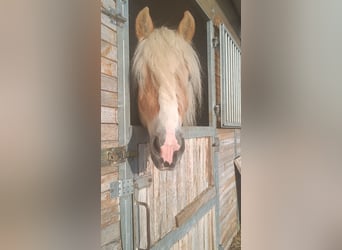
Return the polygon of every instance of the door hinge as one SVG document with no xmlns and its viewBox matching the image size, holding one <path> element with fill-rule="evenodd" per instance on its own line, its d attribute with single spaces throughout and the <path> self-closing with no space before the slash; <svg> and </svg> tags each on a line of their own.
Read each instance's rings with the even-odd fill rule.
<svg viewBox="0 0 342 250">
<path fill-rule="evenodd" d="M 110 190 L 111 198 L 114 198 L 128 195 L 133 194 L 134 190 L 137 189 L 137 190 L 149 187 L 151 185 L 152 181 L 152 177 L 151 175 L 147 175 L 145 176 L 139 176 L 133 179 L 126 179 L 120 180 L 110 183 Z"/>
<path fill-rule="evenodd" d="M 114 182 L 110 183 L 110 192 L 111 198 L 121 197 L 124 196 L 132 194 L 134 190 L 133 179 L 123 179 L 125 180 L 121 180 Z"/>
<path fill-rule="evenodd" d="M 128 158 L 132 158 L 136 156 L 136 153 L 127 151 L 126 146 L 123 146 L 119 147 L 103 149 L 101 152 L 101 166 L 115 165 L 121 163 L 125 162 Z"/>
</svg>

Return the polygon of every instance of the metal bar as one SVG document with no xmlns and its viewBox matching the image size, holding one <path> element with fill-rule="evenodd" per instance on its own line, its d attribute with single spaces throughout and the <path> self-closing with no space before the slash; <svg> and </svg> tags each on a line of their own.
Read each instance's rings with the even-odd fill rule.
<svg viewBox="0 0 342 250">
<path fill-rule="evenodd" d="M 178 241 L 182 239 L 201 218 L 205 215 L 213 208 L 216 203 L 216 198 L 214 198 L 204 205 L 195 213 L 193 215 L 188 221 L 178 228 L 172 231 L 167 234 L 159 241 L 151 247 L 151 250 L 169 249 Z"/>
<path fill-rule="evenodd" d="M 129 52 L 128 48 L 129 40 L 129 31 L 128 10 L 128 0 L 116 0 L 116 12 L 126 19 L 127 21 L 118 26 L 117 32 L 118 50 L 117 49 L 118 55 L 118 118 L 119 122 L 118 129 L 119 145 L 127 145 L 129 141 L 130 135 L 129 130 L 130 122 L 129 111 L 130 113 L 129 84 Z M 121 238 L 122 248 L 125 250 L 132 250 L 134 246 L 133 245 L 133 196 L 131 195 L 120 197 L 120 216 Z M 129 166 L 126 161 L 125 163 L 121 164 L 119 168 L 119 180 L 133 179 L 133 175 Z"/>
<path fill-rule="evenodd" d="M 208 92 L 209 92 L 208 96 L 209 114 L 209 126 L 212 127 L 216 127 L 216 116 L 214 110 L 216 103 L 216 94 L 215 73 L 215 56 L 213 44 L 214 34 L 214 30 L 212 21 L 209 20 L 207 23 L 207 43 L 208 67 Z"/>
</svg>

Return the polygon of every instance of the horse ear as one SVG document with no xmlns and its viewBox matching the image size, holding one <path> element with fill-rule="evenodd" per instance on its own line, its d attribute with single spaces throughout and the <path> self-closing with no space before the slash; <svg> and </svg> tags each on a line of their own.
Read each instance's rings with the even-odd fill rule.
<svg viewBox="0 0 342 250">
<path fill-rule="evenodd" d="M 152 32 L 154 28 L 152 20 L 149 13 L 149 9 L 150 8 L 146 7 L 139 12 L 136 18 L 135 29 L 136 27 L 136 35 L 139 41 L 140 41 L 145 38 Z"/>
<path fill-rule="evenodd" d="M 183 18 L 180 23 L 178 27 L 178 33 L 183 36 L 184 39 L 189 42 L 191 41 L 194 35 L 195 31 L 195 21 L 193 17 L 189 11 L 185 11 L 184 14 Z"/>
</svg>

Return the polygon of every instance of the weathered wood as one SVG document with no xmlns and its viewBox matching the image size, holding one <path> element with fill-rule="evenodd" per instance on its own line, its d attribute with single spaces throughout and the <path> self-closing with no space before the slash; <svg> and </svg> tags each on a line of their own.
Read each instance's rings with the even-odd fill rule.
<svg viewBox="0 0 342 250">
<path fill-rule="evenodd" d="M 110 196 L 110 192 L 108 191 L 106 191 L 101 193 L 101 209 L 110 208 L 112 207 L 115 208 L 119 209 L 119 199 L 117 198 L 111 198 Z"/>
<path fill-rule="evenodd" d="M 234 162 L 234 163 L 238 170 L 241 175 L 241 159 L 243 158 L 239 157 L 235 159 Z"/>
<path fill-rule="evenodd" d="M 121 242 L 122 241 L 118 240 L 113 242 L 112 242 L 106 245 L 101 247 L 101 250 L 120 250 L 122 249 Z"/>
<path fill-rule="evenodd" d="M 101 246 L 103 246 L 115 241 L 119 241 L 120 239 L 120 223 L 114 223 L 116 224 L 112 224 L 106 227 L 101 230 Z"/>
<path fill-rule="evenodd" d="M 107 42 L 102 40 L 101 43 L 101 56 L 111 60 L 113 61 L 117 61 L 117 47 Z"/>
<path fill-rule="evenodd" d="M 117 99 L 118 99 L 117 93 L 115 93 L 107 91 L 101 91 L 101 104 L 102 106 L 111 107 L 118 107 Z"/>
<path fill-rule="evenodd" d="M 109 16 L 103 13 L 101 13 L 101 23 L 113 30 L 116 31 L 117 31 L 117 27 L 116 25 Z"/>
<path fill-rule="evenodd" d="M 104 141 L 101 141 L 101 149 L 111 148 L 114 147 L 118 147 L 119 144 L 117 140 L 108 140 Z M 102 166 L 100 167 L 104 167 L 106 166 Z"/>
<path fill-rule="evenodd" d="M 109 27 L 102 24 L 101 25 L 101 38 L 102 40 L 107 42 L 113 45 L 116 45 L 117 38 L 116 37 L 116 31 L 113 30 L 109 28 Z"/>
<path fill-rule="evenodd" d="M 215 197 L 216 192 L 214 187 L 210 187 L 212 188 L 209 188 L 201 194 L 191 203 L 183 209 L 180 213 L 176 215 L 176 226 L 178 227 L 185 223 L 192 215 L 198 211 L 198 209 Z"/>
<path fill-rule="evenodd" d="M 116 1 L 112 0 L 101 0 L 101 6 L 106 9 L 111 10 L 112 8 L 112 10 L 116 8 Z"/>
<path fill-rule="evenodd" d="M 117 108 L 105 107 L 102 106 L 101 109 L 101 123 L 103 124 L 105 123 L 118 124 Z"/>
<path fill-rule="evenodd" d="M 104 192 L 109 190 L 110 188 L 110 183 L 118 180 L 118 171 L 114 171 L 116 172 L 112 172 L 108 174 L 104 175 L 101 176 L 101 192 Z"/>
<path fill-rule="evenodd" d="M 117 208 L 115 207 L 108 207 L 110 208 L 101 209 L 101 228 L 104 228 L 110 225 L 111 224 L 118 223 L 120 220 L 120 214 Z"/>
<path fill-rule="evenodd" d="M 114 77 L 109 76 L 104 74 L 101 74 L 101 90 L 111 91 L 112 92 L 116 92 L 118 91 L 117 84 L 117 80 L 116 76 Z"/>
<path fill-rule="evenodd" d="M 101 73 L 111 76 L 116 76 L 117 74 L 117 63 L 108 59 L 101 57 Z"/>
<path fill-rule="evenodd" d="M 118 126 L 115 124 L 101 124 L 101 140 L 104 141 L 108 140 L 117 141 L 118 139 Z"/>
</svg>

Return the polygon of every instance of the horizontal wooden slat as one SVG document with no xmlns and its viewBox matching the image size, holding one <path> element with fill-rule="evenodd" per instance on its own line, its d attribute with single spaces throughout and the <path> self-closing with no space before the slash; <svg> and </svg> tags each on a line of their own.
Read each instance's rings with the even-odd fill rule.
<svg viewBox="0 0 342 250">
<path fill-rule="evenodd" d="M 116 92 L 118 91 L 117 84 L 117 79 L 116 77 L 112 77 L 104 74 L 101 74 L 101 90 L 111 91 L 112 92 Z"/>
<path fill-rule="evenodd" d="M 115 172 L 114 172 L 104 175 L 101 176 L 101 192 L 104 192 L 109 190 L 110 188 L 110 183 L 118 180 L 118 171 L 117 171 Z"/>
<path fill-rule="evenodd" d="M 101 246 L 103 246 L 114 241 L 116 241 L 120 240 L 120 223 L 114 223 L 116 224 L 112 224 L 106 227 L 101 230 Z"/>
<path fill-rule="evenodd" d="M 119 199 L 117 198 L 111 198 L 110 195 L 110 190 L 101 193 L 101 209 L 112 208 L 116 208 L 118 212 L 119 210 Z"/>
<path fill-rule="evenodd" d="M 105 107 L 101 107 L 101 123 L 107 123 L 118 124 L 117 109 L 118 108 Z"/>
<path fill-rule="evenodd" d="M 118 140 L 118 125 L 114 124 L 101 124 L 101 140 L 105 141 L 108 140 Z"/>
<path fill-rule="evenodd" d="M 101 209 L 101 228 L 103 228 L 108 226 L 111 224 L 118 223 L 120 220 L 120 214 L 117 208 L 115 207 L 108 207 L 110 208 Z"/>
<path fill-rule="evenodd" d="M 178 227 L 185 223 L 196 211 L 213 198 L 215 197 L 215 189 L 216 188 L 212 187 L 210 188 L 209 188 L 200 194 L 194 201 L 184 208 L 181 212 L 176 215 L 176 226 Z"/>
<path fill-rule="evenodd" d="M 116 140 L 104 140 L 106 141 L 101 141 L 101 149 L 111 148 L 114 147 L 118 147 L 119 145 L 118 141 Z M 106 166 L 102 166 L 100 167 L 104 167 Z"/>
<path fill-rule="evenodd" d="M 116 25 L 109 16 L 103 13 L 101 13 L 101 24 L 103 24 L 111 29 L 115 31 L 117 31 L 117 27 Z"/>
<path fill-rule="evenodd" d="M 101 41 L 101 56 L 102 56 L 111 60 L 116 61 L 117 61 L 117 47 L 105 41 Z"/>
<path fill-rule="evenodd" d="M 101 73 L 111 76 L 116 77 L 117 75 L 117 63 L 108 59 L 101 57 Z"/>
<path fill-rule="evenodd" d="M 101 91 L 101 104 L 102 106 L 111 107 L 118 107 L 117 100 L 117 93 L 115 93 L 107 91 Z"/>
<path fill-rule="evenodd" d="M 117 44 L 116 43 L 116 32 L 108 27 L 102 24 L 101 25 L 101 39 L 113 45 Z"/>
<path fill-rule="evenodd" d="M 104 166 L 106 167 L 101 167 L 101 176 L 106 175 L 112 173 L 116 173 L 114 174 L 118 175 L 118 171 L 119 171 L 117 166 Z"/>
<path fill-rule="evenodd" d="M 101 6 L 106 9 L 108 10 L 112 10 L 116 8 L 116 1 L 112 0 L 101 0 Z"/>
<path fill-rule="evenodd" d="M 120 239 L 117 241 L 115 241 L 101 247 L 101 250 L 122 250 L 121 242 Z"/>
</svg>

